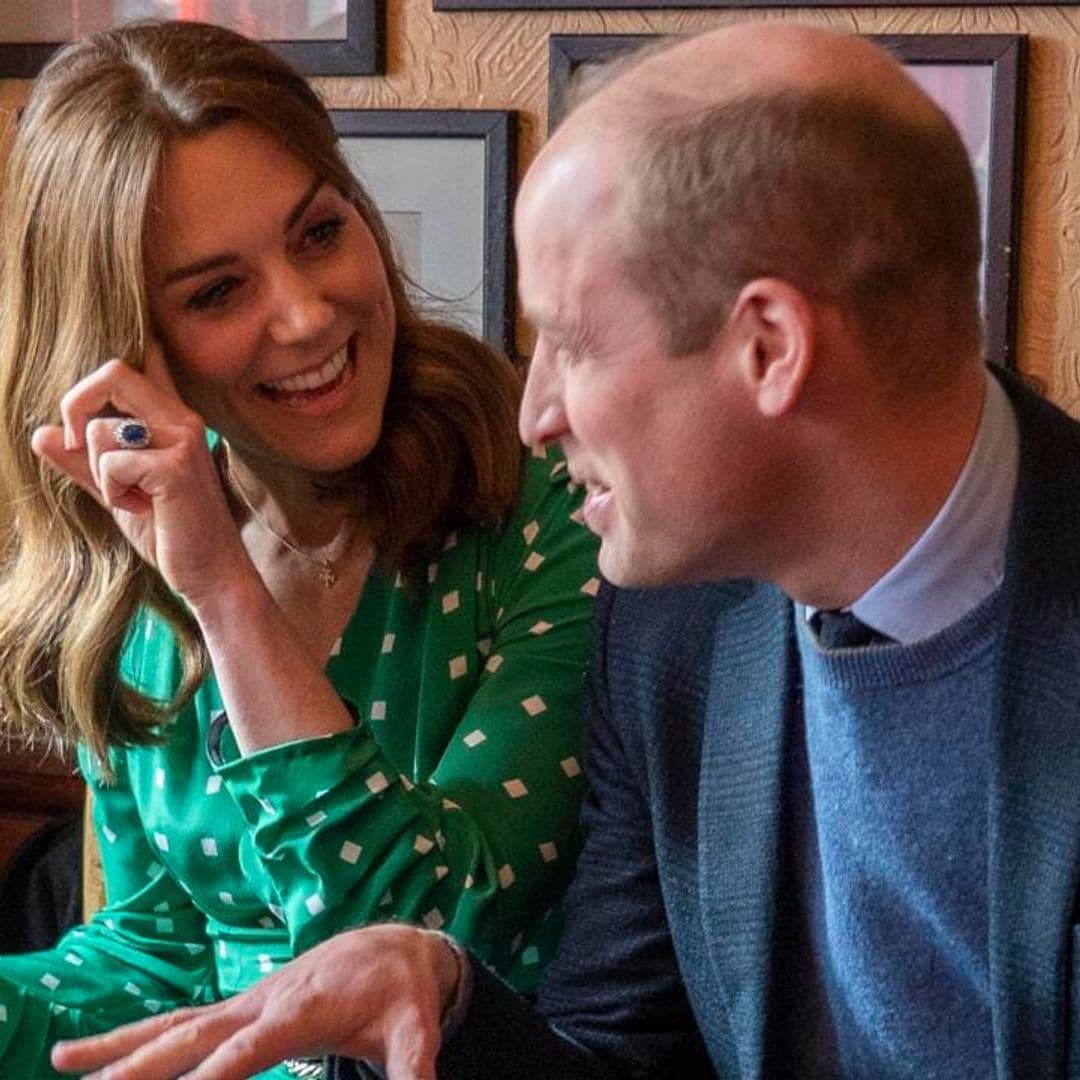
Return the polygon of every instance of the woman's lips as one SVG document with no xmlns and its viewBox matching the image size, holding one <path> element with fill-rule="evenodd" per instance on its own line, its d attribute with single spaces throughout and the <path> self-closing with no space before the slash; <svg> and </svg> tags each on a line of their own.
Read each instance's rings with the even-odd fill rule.
<svg viewBox="0 0 1080 1080">
<path fill-rule="evenodd" d="M 300 374 L 260 384 L 259 391 L 273 402 L 295 410 L 320 412 L 335 407 L 341 394 L 353 380 L 357 367 L 349 347 L 344 347 L 318 367 Z"/>
</svg>

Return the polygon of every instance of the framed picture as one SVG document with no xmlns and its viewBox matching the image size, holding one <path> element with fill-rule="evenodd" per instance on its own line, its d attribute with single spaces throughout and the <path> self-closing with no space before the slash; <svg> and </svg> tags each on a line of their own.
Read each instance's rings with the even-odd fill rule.
<svg viewBox="0 0 1080 1080">
<path fill-rule="evenodd" d="M 342 141 L 342 148 L 354 172 L 379 207 L 389 229 L 400 264 L 415 287 L 414 298 L 422 310 L 455 322 L 514 357 L 515 295 L 510 223 L 516 158 L 516 113 L 499 110 L 330 110 L 330 114 Z"/>
<path fill-rule="evenodd" d="M 0 5 L 0 77 L 33 77 L 62 44 L 87 33 L 139 19 L 190 19 L 220 24 L 267 43 L 306 75 L 370 75 L 383 71 L 383 0 L 4 0 Z"/>
<path fill-rule="evenodd" d="M 910 74 L 953 120 L 969 153 L 978 186 L 983 226 L 983 256 L 981 291 L 988 360 L 1006 366 L 1014 366 L 1016 319 L 1019 223 L 1022 170 L 1021 160 L 1026 42 L 1025 35 L 912 35 L 870 36 L 901 59 Z M 580 65 L 601 62 L 656 39 L 658 35 L 552 35 L 549 45 L 549 131 L 560 120 L 569 79 Z"/>
</svg>

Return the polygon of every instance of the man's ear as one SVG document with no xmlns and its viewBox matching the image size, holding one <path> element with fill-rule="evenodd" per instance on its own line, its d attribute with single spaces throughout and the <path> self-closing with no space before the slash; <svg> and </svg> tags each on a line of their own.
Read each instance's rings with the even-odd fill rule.
<svg viewBox="0 0 1080 1080">
<path fill-rule="evenodd" d="M 761 414 L 766 417 L 778 417 L 790 411 L 797 402 L 814 360 L 815 330 L 814 308 L 803 294 L 785 281 L 773 278 L 763 278 L 747 283 L 738 295 L 728 321 L 733 340 L 737 342 L 742 375 Z"/>
</svg>

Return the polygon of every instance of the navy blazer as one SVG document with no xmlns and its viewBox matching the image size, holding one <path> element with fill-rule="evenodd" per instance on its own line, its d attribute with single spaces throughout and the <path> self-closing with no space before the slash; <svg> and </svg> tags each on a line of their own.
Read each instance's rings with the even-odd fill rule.
<svg viewBox="0 0 1080 1080">
<path fill-rule="evenodd" d="M 602 590 L 598 603 L 590 701 L 589 797 L 583 813 L 588 837 L 566 902 L 568 922 L 558 957 L 548 970 L 537 1014 L 479 965 L 467 1020 L 439 1055 L 439 1079 L 489 1077 L 737 1077 L 751 1079 L 781 1075 L 768 1061 L 770 1006 L 784 977 L 777 898 L 788 708 L 800 689 L 791 602 L 770 584 L 741 582 L 645 591 Z M 1020 469 L 1007 549 L 996 693 L 986 704 L 991 735 L 988 823 L 989 961 L 994 1051 L 998 1079 L 1080 1076 L 1080 928 L 1076 927 L 1080 856 L 1080 425 L 1009 377 L 1002 377 L 1019 416 Z"/>
</svg>

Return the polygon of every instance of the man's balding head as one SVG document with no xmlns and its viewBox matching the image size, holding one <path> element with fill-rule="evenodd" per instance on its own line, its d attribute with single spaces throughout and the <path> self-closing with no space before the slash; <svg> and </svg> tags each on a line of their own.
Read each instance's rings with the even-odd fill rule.
<svg viewBox="0 0 1080 1080">
<path fill-rule="evenodd" d="M 739 291 L 749 281 L 766 277 L 783 279 L 813 301 L 838 307 L 849 316 L 864 349 L 875 354 L 884 372 L 904 378 L 948 377 L 940 358 L 977 352 L 979 346 L 978 277 L 981 249 L 977 195 L 966 152 L 950 121 L 887 52 L 860 38 L 803 27 L 771 23 L 736 25 L 675 43 L 630 62 L 575 108 L 545 148 L 525 184 L 522 202 L 560 177 L 575 196 L 596 198 L 595 205 L 578 207 L 594 227 L 613 229 L 631 281 L 648 293 L 676 354 L 700 350 L 724 322 Z"/>
</svg>

